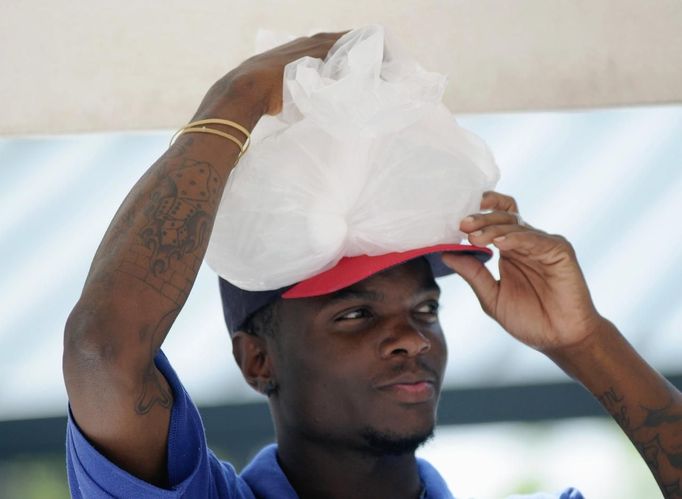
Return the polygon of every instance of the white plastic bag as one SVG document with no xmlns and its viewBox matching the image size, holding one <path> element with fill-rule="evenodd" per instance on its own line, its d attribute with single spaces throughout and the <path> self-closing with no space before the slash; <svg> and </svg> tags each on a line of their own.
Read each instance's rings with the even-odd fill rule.
<svg viewBox="0 0 682 499">
<path fill-rule="evenodd" d="M 230 176 L 217 216 L 207 254 L 207 261 L 219 275 L 240 288 L 253 291 L 275 289 L 303 280 L 334 266 L 342 256 L 375 255 L 461 241 L 463 235 L 458 229 L 461 218 L 478 210 L 482 192 L 493 188 L 500 174 L 487 147 L 477 136 L 461 128 L 441 101 L 447 77 L 424 70 L 377 24 L 349 32 L 337 41 L 325 60 L 305 57 L 287 65 L 284 72 L 283 111 L 276 117 L 264 116 L 253 131 L 251 147 Z"/>
</svg>

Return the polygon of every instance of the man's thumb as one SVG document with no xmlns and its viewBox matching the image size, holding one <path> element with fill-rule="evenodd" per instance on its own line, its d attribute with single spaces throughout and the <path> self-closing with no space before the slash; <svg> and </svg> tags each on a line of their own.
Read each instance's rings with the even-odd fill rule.
<svg viewBox="0 0 682 499">
<path fill-rule="evenodd" d="M 495 309 L 495 304 L 497 297 L 499 284 L 484 264 L 474 257 L 470 255 L 459 254 L 455 253 L 443 253 L 442 258 L 444 264 L 451 268 L 465 280 L 470 285 L 477 297 L 484 311 L 490 316 Z"/>
</svg>

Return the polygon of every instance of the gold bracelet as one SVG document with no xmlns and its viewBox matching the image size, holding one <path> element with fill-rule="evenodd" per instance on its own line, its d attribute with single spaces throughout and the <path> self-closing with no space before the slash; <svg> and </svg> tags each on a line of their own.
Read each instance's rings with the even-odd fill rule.
<svg viewBox="0 0 682 499">
<path fill-rule="evenodd" d="M 235 122 L 229 120 L 221 119 L 204 119 L 189 123 L 184 127 L 194 127 L 199 125 L 214 124 L 219 124 L 231 126 L 242 132 L 246 137 L 247 139 L 245 143 L 246 148 L 250 140 L 250 134 L 248 130 L 244 127 Z"/>
<path fill-rule="evenodd" d="M 178 136 L 184 133 L 207 133 L 223 137 L 233 142 L 239 146 L 241 151 L 240 153 L 240 157 L 246 152 L 246 148 L 238 139 L 231 135 L 225 132 L 204 127 L 185 127 L 176 132 L 172 138 L 170 146 Z"/>
<path fill-rule="evenodd" d="M 184 127 L 176 132 L 171 138 L 169 146 L 173 144 L 177 137 L 183 133 L 188 132 L 208 133 L 220 136 L 232 141 L 238 145 L 241 150 L 240 157 L 247 151 L 250 145 L 250 132 L 244 127 L 235 122 L 228 120 L 214 118 L 216 119 L 207 119 L 195 121 L 188 124 Z M 246 136 L 246 140 L 244 144 L 240 142 L 233 136 L 227 133 L 204 126 L 199 127 L 196 125 L 205 125 L 207 124 L 219 124 L 231 126 L 242 132 Z"/>
</svg>

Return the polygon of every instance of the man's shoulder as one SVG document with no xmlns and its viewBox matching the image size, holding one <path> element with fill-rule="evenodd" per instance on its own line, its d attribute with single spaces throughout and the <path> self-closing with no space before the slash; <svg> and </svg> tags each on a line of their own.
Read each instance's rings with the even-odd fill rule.
<svg viewBox="0 0 682 499">
<path fill-rule="evenodd" d="M 230 463 L 219 460 L 207 445 L 203 424 L 198 410 L 164 354 L 160 350 L 155 357 L 156 366 L 167 380 L 174 394 L 167 444 L 167 463 L 169 488 L 160 488 L 141 480 L 115 464 L 89 441 L 78 426 L 70 411 L 67 426 L 67 471 L 72 497 L 77 498 L 117 497 L 156 498 L 195 497 L 241 499 L 253 499 L 254 495 L 249 485 L 237 473 Z"/>
</svg>

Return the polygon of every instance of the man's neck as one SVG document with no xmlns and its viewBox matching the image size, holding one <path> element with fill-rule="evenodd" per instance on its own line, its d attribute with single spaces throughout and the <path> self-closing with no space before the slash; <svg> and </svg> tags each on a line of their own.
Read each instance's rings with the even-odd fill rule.
<svg viewBox="0 0 682 499">
<path fill-rule="evenodd" d="M 335 446 L 328 443 L 304 441 L 297 439 L 280 438 L 278 444 L 278 460 L 286 476 L 301 499 L 348 499 L 374 499 L 378 497 L 389 497 L 399 499 L 418 499 L 422 486 L 414 453 L 409 453 L 398 456 L 388 455 L 380 456 L 347 447 Z"/>
</svg>

